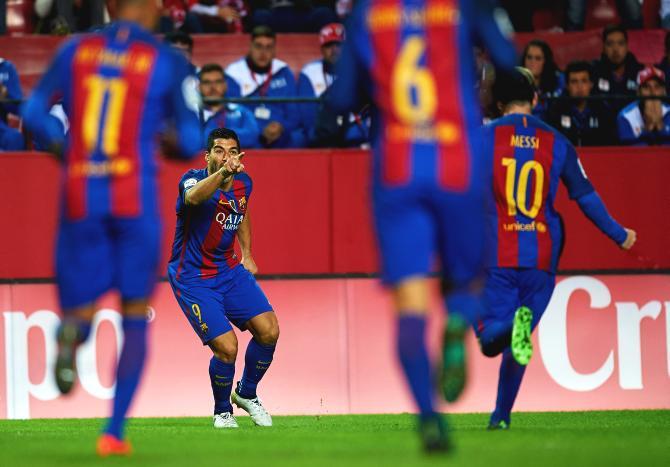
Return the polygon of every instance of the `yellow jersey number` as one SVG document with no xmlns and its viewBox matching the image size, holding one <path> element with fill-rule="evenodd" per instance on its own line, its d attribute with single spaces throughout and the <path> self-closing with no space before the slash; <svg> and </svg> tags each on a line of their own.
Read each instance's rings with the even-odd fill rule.
<svg viewBox="0 0 670 467">
<path fill-rule="evenodd" d="M 430 70 L 420 65 L 420 61 L 426 50 L 426 43 L 423 37 L 415 35 L 407 38 L 404 43 L 392 70 L 392 102 L 394 111 L 399 120 L 406 125 L 414 126 L 430 122 L 434 118 L 437 108 L 437 90 L 434 77 Z"/>
<path fill-rule="evenodd" d="M 534 160 L 528 161 L 523 164 L 517 179 L 516 175 L 517 161 L 513 158 L 502 158 L 502 165 L 506 168 L 505 187 L 505 193 L 508 209 L 508 213 L 511 217 L 517 214 L 517 210 L 530 219 L 534 219 L 538 214 L 542 206 L 543 199 L 544 177 L 544 169 L 540 163 Z M 531 207 L 528 206 L 527 193 L 528 184 L 530 179 L 531 173 L 535 173 L 535 186 Z"/>
<path fill-rule="evenodd" d="M 87 96 L 84 112 L 83 125 L 83 140 L 88 153 L 93 152 L 96 148 L 99 136 L 99 130 L 102 125 L 103 136 L 101 147 L 103 152 L 109 157 L 117 155 L 119 151 L 120 127 L 128 89 L 127 83 L 119 78 L 107 78 L 95 75 L 90 75 L 84 80 Z M 108 95 L 108 103 L 104 117 L 101 123 L 103 103 L 106 95 Z"/>
</svg>

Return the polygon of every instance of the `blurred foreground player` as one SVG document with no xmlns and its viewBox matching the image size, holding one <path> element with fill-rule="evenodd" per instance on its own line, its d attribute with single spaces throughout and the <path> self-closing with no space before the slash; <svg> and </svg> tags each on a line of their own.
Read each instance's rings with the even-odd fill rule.
<svg viewBox="0 0 670 467">
<path fill-rule="evenodd" d="M 273 421 L 256 394 L 257 386 L 271 364 L 279 334 L 279 327 L 275 313 L 253 275 L 258 271 L 251 252 L 251 227 L 248 209 L 252 188 L 252 181 L 240 161 L 243 156 L 237 134 L 229 129 L 217 128 L 208 135 L 205 169 L 187 171 L 180 180 L 176 211 L 178 217 L 172 254 L 168 267 L 168 277 L 179 305 L 203 344 L 209 346 L 213 353 L 209 367 L 209 374 L 214 400 L 214 428 L 238 428 L 237 422 L 232 414 L 231 395 L 234 403 L 249 413 L 253 422 L 259 426 L 271 426 Z M 232 389 L 237 353 L 237 339 L 231 323 L 241 330 L 249 330 L 253 337 L 246 350 L 244 373 L 235 390 Z M 243 258 L 239 261 L 233 247 L 237 236 Z"/>
<path fill-rule="evenodd" d="M 608 213 L 602 201 L 587 178 L 574 148 L 565 136 L 531 115 L 536 98 L 532 74 L 526 68 L 517 68 L 512 73 L 498 73 L 493 89 L 494 97 L 504 116 L 485 127 L 484 142 L 487 156 L 493 165 L 493 184 L 488 204 L 487 236 L 494 249 L 488 263 L 482 314 L 477 319 L 476 330 L 483 353 L 491 357 L 502 353 L 496 407 L 489 421 L 489 429 L 505 429 L 509 427 L 511 410 L 532 352 L 531 334 L 546 309 L 554 289 L 556 272 L 563 239 L 561 219 L 553 206 L 559 183 L 563 182 L 571 199 L 576 201 L 584 214 L 609 238 L 624 249 L 630 249 L 636 241 L 636 233 L 619 225 Z"/>
<path fill-rule="evenodd" d="M 488 1 L 422 0 L 369 0 L 359 2 L 352 15 L 338 68 L 337 79 L 329 91 L 327 109 L 337 112 L 358 111 L 369 97 L 373 102 L 373 205 L 379 247 L 381 251 L 383 282 L 392 288 L 397 316 L 397 348 L 399 360 L 420 413 L 419 424 L 424 447 L 429 451 L 447 450 L 449 444 L 443 420 L 435 408 L 432 369 L 425 343 L 425 332 L 429 298 L 428 276 L 432 270 L 434 255 L 439 254 L 446 287 L 446 304 L 450 314 L 444 340 L 442 384 L 445 398 L 451 402 L 460 395 L 465 383 L 465 361 L 464 336 L 480 302 L 473 283 L 484 269 L 484 199 L 486 167 L 479 147 L 481 118 L 475 88 L 476 80 L 472 41 L 478 36 L 488 48 L 497 63 L 511 68 L 516 58 L 514 48 L 502 34 L 494 17 L 494 10 Z M 504 12 L 495 10 L 496 17 L 507 20 Z"/>
<path fill-rule="evenodd" d="M 112 415 L 98 441 L 97 450 L 100 455 L 129 454 L 132 448 L 124 438 L 125 417 L 141 375 L 146 353 L 147 304 L 157 277 L 161 229 L 157 196 L 157 132 L 173 125 L 179 144 L 175 149 L 183 155 L 196 155 L 200 147 L 200 130 L 197 115 L 198 98 L 188 64 L 183 57 L 157 41 L 150 33 L 159 15 L 157 0 L 117 0 L 119 20 L 98 33 L 76 37 L 63 46 L 23 109 L 25 126 L 63 159 L 63 197 L 56 256 L 57 283 L 64 320 L 58 334 L 59 351 L 56 366 L 56 382 L 63 395 L 70 391 L 76 378 L 76 348 L 89 336 L 96 299 L 109 290 L 118 290 L 121 297 L 124 338 L 118 367 Z M 60 96 L 71 126 L 65 140 L 60 122 L 49 114 L 50 102 Z"/>
</svg>

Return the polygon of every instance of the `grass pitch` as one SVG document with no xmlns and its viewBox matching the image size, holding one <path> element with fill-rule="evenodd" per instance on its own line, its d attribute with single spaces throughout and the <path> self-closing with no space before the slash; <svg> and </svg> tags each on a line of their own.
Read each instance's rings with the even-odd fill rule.
<svg viewBox="0 0 670 467">
<path fill-rule="evenodd" d="M 670 466 L 670 411 L 613 411 L 607 412 L 521 413 L 514 415 L 512 428 L 508 431 L 487 432 L 484 428 L 489 417 L 485 414 L 451 415 L 450 419 L 456 450 L 448 456 L 425 456 L 420 452 L 412 415 L 377 415 L 302 417 L 275 417 L 273 428 L 254 427 L 248 417 L 239 417 L 239 430 L 214 430 L 210 418 L 133 419 L 127 432 L 135 450 L 133 457 L 98 459 L 94 453 L 94 445 L 102 419 L 0 421 L 0 466 L 79 466 L 88 465 L 159 466 L 328 466 L 407 466 L 436 465 L 501 467 L 508 466 L 666 466 Z"/>
</svg>

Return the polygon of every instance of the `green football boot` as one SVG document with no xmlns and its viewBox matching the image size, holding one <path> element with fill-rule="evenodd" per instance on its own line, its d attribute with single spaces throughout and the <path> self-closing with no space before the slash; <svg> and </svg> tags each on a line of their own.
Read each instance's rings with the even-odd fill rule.
<svg viewBox="0 0 670 467">
<path fill-rule="evenodd" d="M 449 316 L 447 325 L 445 329 L 443 340 L 441 383 L 442 392 L 446 401 L 451 402 L 456 401 L 464 389 L 466 381 L 466 360 L 465 337 L 469 326 L 466 320 L 455 314 Z"/>
<path fill-rule="evenodd" d="M 509 428 L 509 424 L 503 420 L 501 420 L 496 423 L 492 422 L 490 422 L 487 428 L 487 430 L 491 431 L 500 430 L 508 430 Z"/>
<path fill-rule="evenodd" d="M 516 311 L 514 317 L 510 347 L 514 358 L 520 365 L 525 366 L 528 364 L 533 354 L 533 347 L 531 335 L 532 313 L 530 309 L 524 306 L 520 306 Z"/>
<path fill-rule="evenodd" d="M 424 450 L 428 454 L 448 452 L 451 448 L 451 444 L 445 422 L 441 414 L 434 414 L 434 416 L 424 417 L 420 417 L 419 424 L 419 431 Z"/>
</svg>

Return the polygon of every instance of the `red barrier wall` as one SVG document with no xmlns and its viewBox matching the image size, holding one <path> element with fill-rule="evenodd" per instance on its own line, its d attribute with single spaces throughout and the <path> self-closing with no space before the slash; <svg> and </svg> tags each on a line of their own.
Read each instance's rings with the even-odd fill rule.
<svg viewBox="0 0 670 467">
<path fill-rule="evenodd" d="M 530 364 L 516 406 L 519 411 L 670 408 L 670 277 L 648 276 L 563 277 L 535 336 L 536 354 Z M 282 333 L 272 367 L 260 387 L 260 393 L 272 414 L 395 413 L 413 410 L 395 361 L 394 324 L 388 298 L 374 279 L 260 281 L 278 314 Z M 60 321 L 56 309 L 55 289 L 52 285 L 1 285 L 0 298 L 0 418 L 95 417 L 107 415 L 113 390 L 112 368 L 120 343 L 120 317 L 111 296 L 101 301 L 96 336 L 80 352 L 80 381 L 71 398 L 60 398 L 49 370 L 55 358 L 55 330 Z M 150 326 L 150 350 L 146 373 L 131 414 L 138 416 L 210 416 L 212 403 L 207 368 L 210 352 L 200 344 L 179 309 L 167 284 L 160 284 L 151 306 L 156 311 Z M 469 385 L 460 402 L 448 409 L 457 412 L 490 411 L 494 405 L 499 360 L 482 357 L 473 339 L 470 343 Z M 435 351 L 444 316 L 436 296 L 431 317 L 430 336 Z M 241 334 L 237 376 L 241 375 L 248 333 Z"/>
<path fill-rule="evenodd" d="M 256 260 L 263 274 L 302 273 L 370 273 L 376 271 L 376 254 L 368 203 L 369 158 L 367 152 L 354 150 L 252 151 L 244 161 L 255 182 L 250 211 L 253 225 L 253 247 Z M 639 242 L 633 252 L 624 252 L 610 242 L 581 213 L 575 203 L 568 201 L 563 189 L 559 190 L 558 208 L 565 218 L 567 229 L 567 244 L 561 264 L 563 270 L 588 269 L 639 269 L 670 268 L 670 251 L 665 243 L 670 229 L 670 217 L 665 215 L 670 204 L 670 185 L 666 182 L 670 169 L 670 150 L 655 148 L 611 148 L 580 150 L 585 169 L 615 218 L 638 231 Z M 0 217 L 4 222 L 0 237 L 0 278 L 53 277 L 53 254 L 58 206 L 58 167 L 52 159 L 36 153 L 3 154 L 0 158 L 0 184 L 3 194 Z M 174 208 L 179 177 L 191 166 L 201 166 L 200 162 L 188 163 L 165 163 L 160 182 L 164 228 L 162 269 L 168 258 L 175 225 Z"/>
</svg>

